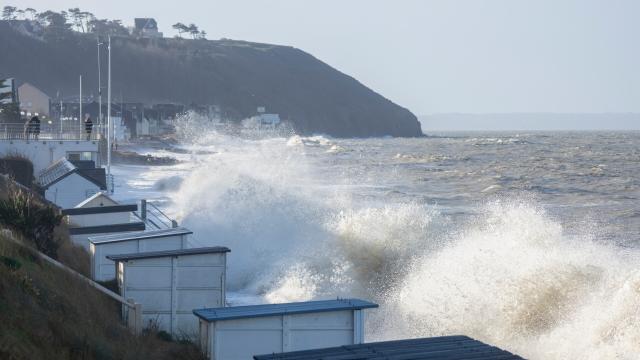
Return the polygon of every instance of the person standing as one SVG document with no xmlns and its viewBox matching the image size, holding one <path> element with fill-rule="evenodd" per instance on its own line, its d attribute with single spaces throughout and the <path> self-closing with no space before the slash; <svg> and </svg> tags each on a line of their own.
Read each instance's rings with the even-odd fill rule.
<svg viewBox="0 0 640 360">
<path fill-rule="evenodd" d="M 26 123 L 25 130 L 26 138 L 27 140 L 31 138 L 36 139 L 37 141 L 40 131 L 40 121 L 38 117 L 39 116 L 34 116 Z"/>
<path fill-rule="evenodd" d="M 38 116 L 34 116 L 32 119 L 33 122 L 34 120 L 34 139 L 38 140 L 40 132 L 40 129 L 41 123 Z"/>
<path fill-rule="evenodd" d="M 87 136 L 87 140 L 90 140 L 93 126 L 93 123 L 89 115 L 87 115 L 84 122 L 85 126 L 85 131 Z"/>
</svg>

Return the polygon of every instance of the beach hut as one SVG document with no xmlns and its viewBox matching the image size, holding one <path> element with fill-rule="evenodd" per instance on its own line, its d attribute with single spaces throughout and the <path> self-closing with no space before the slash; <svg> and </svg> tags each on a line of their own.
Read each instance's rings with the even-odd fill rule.
<svg viewBox="0 0 640 360">
<path fill-rule="evenodd" d="M 226 261 L 226 255 L 230 250 L 225 247 L 206 247 L 178 250 L 148 252 L 120 255 L 111 255 L 107 257 L 116 263 L 118 284 L 121 296 L 141 304 L 143 309 L 143 322 L 147 327 L 152 326 L 169 333 L 176 337 L 188 337 L 197 340 L 198 328 L 198 320 L 193 314 L 193 309 L 205 307 L 225 307 Z M 128 309 L 123 307 L 123 312 Z"/>
<path fill-rule="evenodd" d="M 108 281 L 116 278 L 116 272 L 113 261 L 107 258 L 110 255 L 135 253 L 153 251 L 158 251 L 184 249 L 188 248 L 188 236 L 194 232 L 182 227 L 168 229 L 151 231 L 129 232 L 88 237 L 89 246 L 89 250 L 91 257 L 91 275 L 94 280 L 99 281 Z"/>
<path fill-rule="evenodd" d="M 356 344 L 364 342 L 364 309 L 379 307 L 377 304 L 358 299 L 339 299 L 332 300 L 256 305 L 194 310 L 194 314 L 200 319 L 200 345 L 209 360 L 228 360 L 251 359 L 252 355 L 302 350 L 315 348 Z"/>
<path fill-rule="evenodd" d="M 110 204 L 99 206 L 90 206 L 95 203 L 91 200 L 101 197 L 101 193 L 98 193 L 81 203 L 72 208 L 63 209 L 61 213 L 66 216 L 67 223 L 72 227 L 79 227 L 98 226 L 118 224 L 123 224 L 132 222 L 132 213 L 138 210 L 138 204 Z M 103 204 L 107 201 L 104 199 Z"/>
<path fill-rule="evenodd" d="M 353 345 L 283 353 L 275 353 L 254 356 L 254 360 L 376 360 L 383 359 L 390 360 L 465 359 L 523 359 L 522 357 L 465 336 L 441 336 L 443 337 L 425 338 L 359 344 Z"/>
</svg>

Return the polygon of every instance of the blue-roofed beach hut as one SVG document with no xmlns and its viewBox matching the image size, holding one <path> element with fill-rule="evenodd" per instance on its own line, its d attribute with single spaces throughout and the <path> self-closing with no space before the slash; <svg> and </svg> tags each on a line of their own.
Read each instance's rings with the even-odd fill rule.
<svg viewBox="0 0 640 360">
<path fill-rule="evenodd" d="M 269 304 L 193 310 L 193 312 L 200 320 L 200 345 L 209 359 L 216 360 L 250 359 L 254 355 L 259 354 L 303 350 L 324 347 L 364 343 L 364 309 L 377 308 L 378 304 L 358 299 L 337 299 L 333 300 L 312 301 L 278 304 Z"/>
</svg>

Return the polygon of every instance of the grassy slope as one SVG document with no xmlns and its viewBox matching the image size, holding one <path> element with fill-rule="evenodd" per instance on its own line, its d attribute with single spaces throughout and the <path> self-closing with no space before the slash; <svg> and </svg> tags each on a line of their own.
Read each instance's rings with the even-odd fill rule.
<svg viewBox="0 0 640 360">
<path fill-rule="evenodd" d="M 117 303 L 78 279 L 34 257 L 32 251 L 9 240 L 5 234 L 0 235 L 0 359 L 202 359 L 200 352 L 193 344 L 163 341 L 155 333 L 148 333 L 133 337 L 120 320 L 120 307 Z M 86 274 L 89 266 L 88 254 L 82 249 L 71 244 L 65 234 L 65 229 L 59 228 L 58 233 L 64 240 L 58 251 L 59 260 Z M 6 185 L 0 177 L 0 197 L 5 197 L 7 193 Z"/>
</svg>

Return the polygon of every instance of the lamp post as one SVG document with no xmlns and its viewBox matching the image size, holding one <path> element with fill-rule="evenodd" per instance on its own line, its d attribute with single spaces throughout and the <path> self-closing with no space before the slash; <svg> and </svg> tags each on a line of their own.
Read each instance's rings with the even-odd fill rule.
<svg viewBox="0 0 640 360">
<path fill-rule="evenodd" d="M 109 35 L 108 42 L 108 92 L 107 96 L 108 106 L 107 110 L 108 114 L 107 121 L 107 158 L 107 176 L 108 182 L 109 187 L 112 187 L 111 174 L 110 168 L 111 166 L 111 39 Z M 113 188 L 108 190 L 113 191 Z"/>
</svg>

